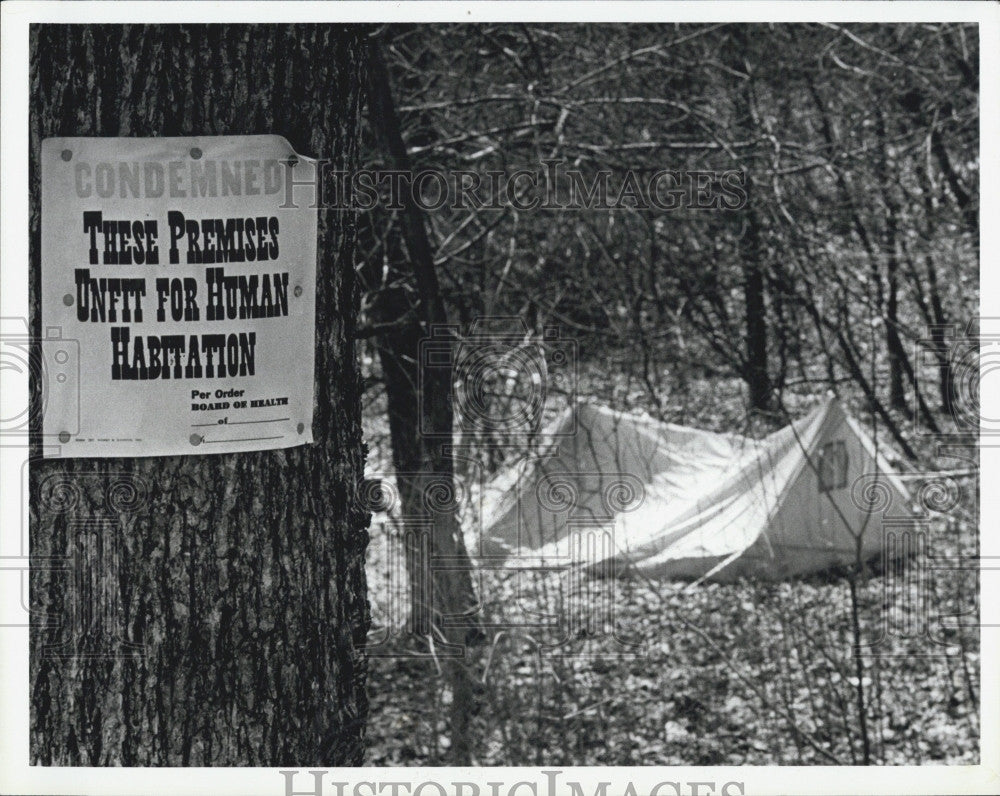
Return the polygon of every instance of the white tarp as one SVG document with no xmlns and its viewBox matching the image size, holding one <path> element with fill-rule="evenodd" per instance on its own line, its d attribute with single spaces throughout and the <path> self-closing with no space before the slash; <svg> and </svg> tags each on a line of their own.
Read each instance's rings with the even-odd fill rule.
<svg viewBox="0 0 1000 796">
<path fill-rule="evenodd" d="M 682 427 L 590 405 L 574 408 L 577 433 L 558 439 L 545 455 L 497 478 L 487 490 L 480 554 L 485 558 L 503 558 L 515 566 L 520 559 L 583 564 L 602 574 L 637 572 L 652 577 L 731 579 L 746 576 L 775 579 L 876 557 L 884 550 L 883 517 L 911 515 L 909 495 L 873 442 L 832 398 L 801 420 L 761 440 Z M 568 426 L 575 420 L 568 413 L 559 422 Z"/>
</svg>

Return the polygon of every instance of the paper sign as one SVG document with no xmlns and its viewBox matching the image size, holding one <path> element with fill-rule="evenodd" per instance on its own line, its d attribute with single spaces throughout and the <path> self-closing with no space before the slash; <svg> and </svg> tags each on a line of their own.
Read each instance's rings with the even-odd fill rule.
<svg viewBox="0 0 1000 796">
<path fill-rule="evenodd" d="M 299 194 L 295 205 L 285 186 L 311 181 L 316 162 L 298 156 L 281 136 L 172 138 L 49 138 L 42 144 L 42 329 L 43 431 L 47 443 L 59 443 L 52 456 L 119 457 L 237 452 L 291 447 L 312 441 L 317 210 Z"/>
</svg>

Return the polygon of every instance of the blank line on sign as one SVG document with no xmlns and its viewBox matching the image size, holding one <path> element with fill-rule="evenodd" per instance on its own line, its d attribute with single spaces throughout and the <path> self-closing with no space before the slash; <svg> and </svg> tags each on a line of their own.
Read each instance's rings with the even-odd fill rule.
<svg viewBox="0 0 1000 796">
<path fill-rule="evenodd" d="M 243 424 L 253 424 L 279 422 L 287 421 L 291 418 L 285 417 L 284 418 L 268 419 L 241 421 L 233 421 L 223 424 L 217 422 L 213 422 L 194 424 L 190 427 L 201 427 L 226 425 L 227 426 Z"/>
<path fill-rule="evenodd" d="M 203 440 L 205 444 L 228 442 L 226 443 L 252 441 L 259 441 L 281 439 L 281 435 L 276 436 L 253 438 L 225 439 L 215 440 Z"/>
</svg>

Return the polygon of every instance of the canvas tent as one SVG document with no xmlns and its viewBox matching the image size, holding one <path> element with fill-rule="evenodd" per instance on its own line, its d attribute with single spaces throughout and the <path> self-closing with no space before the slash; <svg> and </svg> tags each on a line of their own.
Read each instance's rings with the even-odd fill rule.
<svg viewBox="0 0 1000 796">
<path fill-rule="evenodd" d="M 859 544 L 863 560 L 879 556 L 884 548 L 883 517 L 910 515 L 910 501 L 905 487 L 866 432 L 831 397 L 800 420 L 760 440 L 678 426 L 585 403 L 566 412 L 548 432 L 551 442 L 544 454 L 499 476 L 485 492 L 480 558 L 517 567 L 519 562 L 577 563 L 597 574 L 643 574 L 649 577 L 730 581 L 743 576 L 774 580 L 855 562 Z"/>
</svg>

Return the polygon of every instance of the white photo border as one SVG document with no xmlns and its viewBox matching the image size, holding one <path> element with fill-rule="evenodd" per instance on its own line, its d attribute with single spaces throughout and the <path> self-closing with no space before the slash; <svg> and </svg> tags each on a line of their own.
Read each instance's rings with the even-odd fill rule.
<svg viewBox="0 0 1000 796">
<path fill-rule="evenodd" d="M 980 84 L 981 218 L 997 219 L 1000 145 L 1000 4 L 984 2 L 588 2 L 224 2 L 37 2 L 14 0 L 0 5 L 0 84 L 3 88 L 0 121 L 0 184 L 3 196 L 0 217 L 0 262 L 2 266 L 0 317 L 28 317 L 29 24 L 38 23 L 96 23 L 457 22 L 517 21 L 534 22 L 873 22 L 966 21 L 980 24 Z M 607 794 L 623 793 L 629 781 L 637 794 L 649 793 L 658 782 L 678 782 L 688 794 L 692 783 L 716 783 L 714 792 L 703 786 L 699 793 L 720 793 L 724 783 L 741 783 L 728 791 L 733 794 L 960 793 L 1000 793 L 1000 534 L 991 531 L 1000 528 L 1000 489 L 984 489 L 981 504 L 981 646 L 981 763 L 975 766 L 811 767 L 748 766 L 608 768 L 580 767 L 551 768 L 417 769 L 330 769 L 324 777 L 326 794 L 339 793 L 333 782 L 349 783 L 341 793 L 378 794 L 378 783 L 409 781 L 412 789 L 422 782 L 477 783 L 483 794 L 493 794 L 488 782 L 503 782 L 503 795 L 518 781 L 536 782 L 538 794 L 551 795 L 547 783 L 580 782 L 588 794 L 599 781 L 611 782 Z M 28 629 L 1 627 L 11 607 L 0 603 L 0 792 L 27 794 L 264 794 L 278 796 L 287 790 L 278 768 L 129 768 L 29 767 Z M 981 231 L 980 317 L 1000 319 L 1000 224 L 984 223 Z M 0 446 L 0 523 L 7 528 L 18 526 L 27 513 L 19 481 L 28 450 Z M 981 448 L 981 483 L 1000 484 L 1000 446 Z M 1000 417 L 1000 389 L 983 374 L 981 398 L 984 417 Z M 27 405 L 26 388 L 0 391 L 3 408 Z M 304 766 L 295 780 L 295 791 L 313 787 Z M 15 554 L 0 546 L 0 556 Z M 534 792 L 526 786 L 515 793 Z"/>
</svg>

